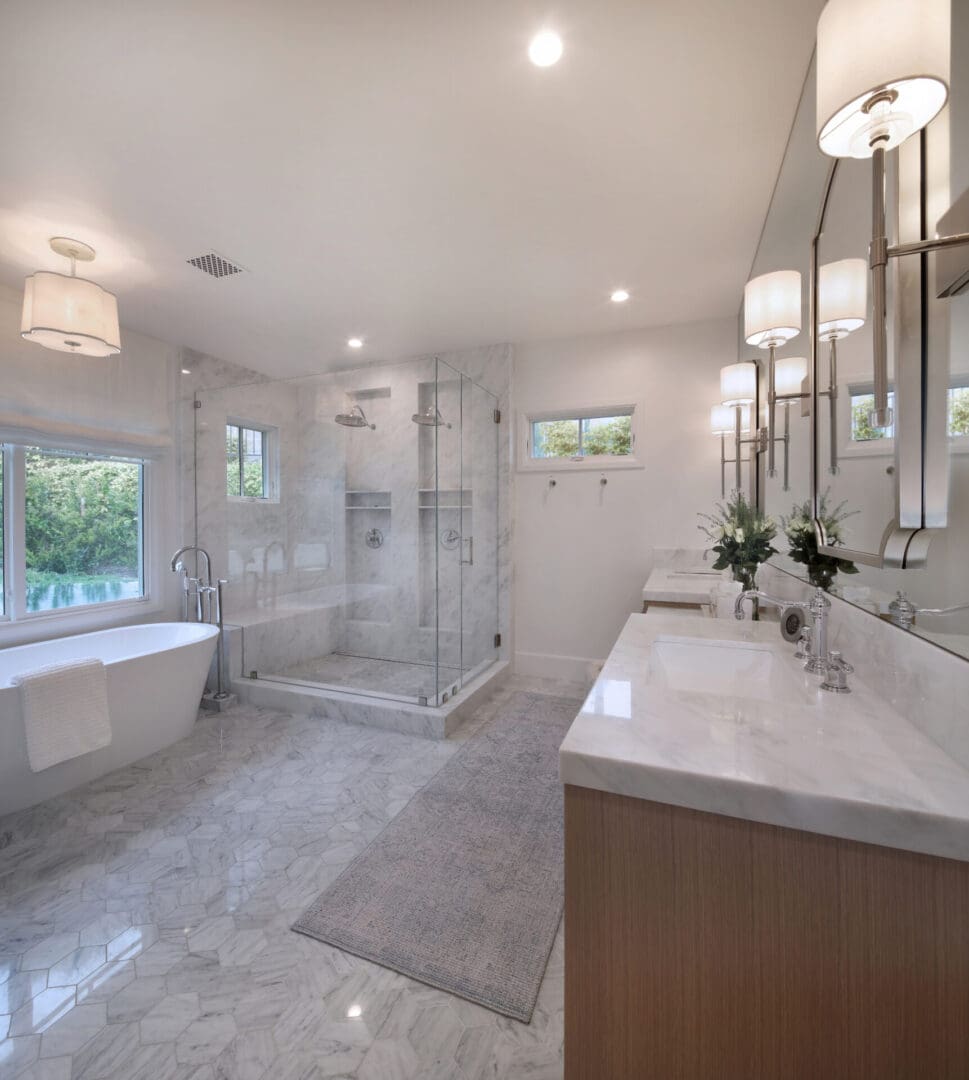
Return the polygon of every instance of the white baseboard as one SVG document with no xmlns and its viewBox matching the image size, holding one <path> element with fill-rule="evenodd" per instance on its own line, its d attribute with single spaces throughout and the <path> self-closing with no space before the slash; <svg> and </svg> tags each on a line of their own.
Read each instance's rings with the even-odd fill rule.
<svg viewBox="0 0 969 1080">
<path fill-rule="evenodd" d="M 514 670 L 516 674 L 532 677 L 552 679 L 567 682 L 589 684 L 595 680 L 602 668 L 604 660 L 600 659 L 520 652 L 515 652 L 514 657 Z"/>
</svg>

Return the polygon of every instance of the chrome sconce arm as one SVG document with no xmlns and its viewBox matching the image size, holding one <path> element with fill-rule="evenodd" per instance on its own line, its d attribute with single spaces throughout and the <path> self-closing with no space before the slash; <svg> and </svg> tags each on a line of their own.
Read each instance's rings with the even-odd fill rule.
<svg viewBox="0 0 969 1080">
<path fill-rule="evenodd" d="M 889 259 L 950 249 L 969 245 L 969 231 L 890 245 L 887 238 L 887 219 L 885 199 L 886 173 L 886 149 L 878 145 L 872 154 L 872 202 L 873 210 L 872 237 L 869 252 L 869 262 L 872 278 L 873 310 L 873 357 L 874 401 L 870 422 L 874 427 L 889 427 L 892 422 L 892 412 L 888 407 L 887 305 L 886 295 L 887 267 Z M 953 290 L 944 287 L 938 296 L 945 298 L 954 294 Z M 964 206 L 968 196 L 964 195 L 957 205 Z"/>
<path fill-rule="evenodd" d="M 771 342 L 769 346 L 767 408 L 767 427 L 766 438 L 768 453 L 768 477 L 776 477 L 775 448 L 776 443 L 783 443 L 783 491 L 789 491 L 790 453 L 790 407 L 793 402 L 807 399 L 811 395 L 802 389 L 777 393 L 777 364 L 788 364 L 785 383 L 802 386 L 807 373 L 807 359 L 802 357 L 784 358 L 778 361 L 776 357 L 776 346 L 784 342 Z M 777 436 L 776 412 L 778 403 L 784 408 L 784 420 L 783 435 Z"/>
<path fill-rule="evenodd" d="M 734 489 L 740 491 L 743 486 L 743 475 L 742 471 L 745 459 L 751 470 L 751 495 L 755 495 L 756 475 L 756 455 L 766 447 L 761 429 L 749 436 L 749 426 L 744 428 L 744 410 L 752 410 L 754 406 L 745 404 L 715 406 L 714 410 L 723 410 L 728 414 L 732 413 L 731 419 L 732 431 L 721 425 L 714 433 L 720 435 L 721 497 L 726 497 L 726 465 L 735 465 Z M 727 457 L 726 447 L 728 437 L 732 440 L 734 447 L 733 457 Z M 743 457 L 743 446 L 754 447 L 747 459 Z"/>
</svg>

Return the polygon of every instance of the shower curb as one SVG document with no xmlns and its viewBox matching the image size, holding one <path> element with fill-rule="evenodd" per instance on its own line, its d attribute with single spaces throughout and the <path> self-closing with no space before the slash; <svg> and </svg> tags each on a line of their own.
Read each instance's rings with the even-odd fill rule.
<svg viewBox="0 0 969 1080">
<path fill-rule="evenodd" d="M 237 679 L 232 681 L 231 688 L 241 701 L 256 707 L 282 710 L 300 715 L 316 716 L 435 739 L 443 739 L 453 734 L 464 720 L 484 701 L 501 688 L 509 675 L 509 661 L 497 661 L 446 703 L 436 707 L 419 705 L 333 690 L 288 685 L 261 679 Z"/>
</svg>

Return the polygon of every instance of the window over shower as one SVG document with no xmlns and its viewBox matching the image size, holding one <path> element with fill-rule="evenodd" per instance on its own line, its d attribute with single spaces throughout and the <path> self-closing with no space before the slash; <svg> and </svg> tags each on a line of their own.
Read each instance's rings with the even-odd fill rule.
<svg viewBox="0 0 969 1080">
<path fill-rule="evenodd" d="M 255 426 L 229 420 L 226 425 L 226 488 L 228 497 L 261 500 L 273 500 L 276 496 L 274 429 Z"/>
</svg>

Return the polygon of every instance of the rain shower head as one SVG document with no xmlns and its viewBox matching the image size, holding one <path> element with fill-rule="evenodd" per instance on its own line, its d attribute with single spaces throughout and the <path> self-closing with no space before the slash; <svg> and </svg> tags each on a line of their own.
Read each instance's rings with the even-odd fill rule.
<svg viewBox="0 0 969 1080">
<path fill-rule="evenodd" d="M 339 413 L 334 418 L 336 423 L 346 427 L 357 428 L 362 428 L 367 427 L 374 431 L 377 425 L 369 423 L 361 406 L 356 403 L 349 412 Z"/>
<path fill-rule="evenodd" d="M 413 422 L 421 426 L 436 427 L 443 426 L 449 429 L 453 426 L 449 423 L 445 422 L 439 410 L 433 405 L 429 405 L 426 409 L 420 412 L 413 414 L 411 418 Z"/>
</svg>

